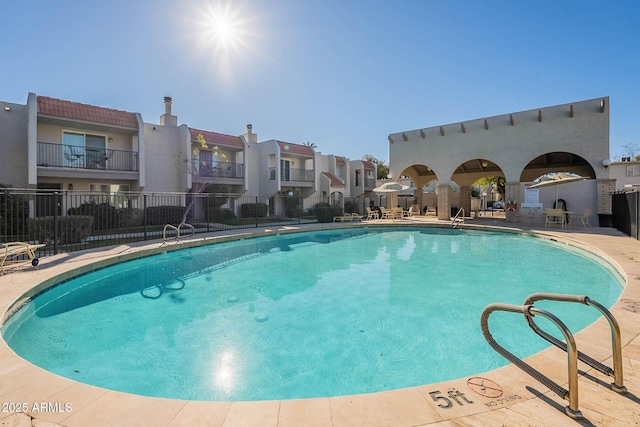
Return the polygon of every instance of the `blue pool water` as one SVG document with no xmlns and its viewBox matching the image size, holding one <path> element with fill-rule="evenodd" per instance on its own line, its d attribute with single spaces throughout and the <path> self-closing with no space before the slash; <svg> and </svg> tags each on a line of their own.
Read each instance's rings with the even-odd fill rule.
<svg viewBox="0 0 640 427">
<path fill-rule="evenodd" d="M 364 393 L 414 386 L 477 374 L 508 363 L 488 346 L 481 334 L 479 320 L 483 307 L 494 302 L 521 304 L 529 293 L 544 292 L 584 294 L 610 307 L 620 294 L 622 279 L 603 261 L 562 244 L 511 233 L 427 228 L 374 228 L 309 232 L 240 240 L 151 256 L 101 269 L 60 284 L 30 300 L 1 328 L 4 339 L 20 356 L 50 371 L 81 382 L 142 395 L 185 399 L 231 401 L 317 397 Z M 495 313 L 491 318 L 492 333 L 501 344 L 523 357 L 545 348 L 548 344 L 528 329 L 522 316 L 511 313 Z M 559 306 L 536 304 L 559 315 L 574 333 L 596 320 L 598 311 L 576 304 Z"/>
</svg>

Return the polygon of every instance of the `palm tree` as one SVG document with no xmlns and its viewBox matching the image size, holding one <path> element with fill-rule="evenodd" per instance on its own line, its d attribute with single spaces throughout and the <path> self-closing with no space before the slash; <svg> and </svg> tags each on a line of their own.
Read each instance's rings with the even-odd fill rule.
<svg viewBox="0 0 640 427">
<path fill-rule="evenodd" d="M 318 146 L 314 143 L 312 142 L 308 142 L 308 141 L 303 144 L 303 145 L 307 146 L 315 150 L 317 147 Z"/>
</svg>

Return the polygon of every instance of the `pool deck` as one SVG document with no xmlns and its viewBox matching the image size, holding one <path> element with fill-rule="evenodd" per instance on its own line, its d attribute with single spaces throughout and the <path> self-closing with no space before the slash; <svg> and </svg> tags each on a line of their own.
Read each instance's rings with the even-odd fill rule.
<svg viewBox="0 0 640 427">
<path fill-rule="evenodd" d="M 574 420 L 565 415 L 564 407 L 569 403 L 513 365 L 456 380 L 392 391 L 371 394 L 297 400 L 242 402 L 207 402 L 151 398 L 108 390 L 75 382 L 48 372 L 21 359 L 0 338 L 0 426 L 224 426 L 457 426 L 562 426 L 566 425 L 629 426 L 640 424 L 640 242 L 611 228 L 544 229 L 541 225 L 513 224 L 495 216 L 466 221 L 468 227 L 502 227 L 537 231 L 549 238 L 568 241 L 605 255 L 626 273 L 627 284 L 616 304 L 610 309 L 621 327 L 624 383 L 628 390 L 626 394 L 615 393 L 608 386 L 613 380 L 579 361 L 579 406 L 585 419 Z M 160 250 L 168 245 L 155 241 L 59 255 L 42 258 L 39 267 L 17 267 L 0 277 L 0 313 L 4 313 L 17 300 L 38 283 L 92 263 L 118 259 L 144 249 Z M 576 335 L 578 349 L 612 367 L 611 333 L 607 322 L 602 318 Z M 567 389 L 567 354 L 554 347 L 527 358 L 525 361 Z M 288 226 L 214 233 L 196 236 L 184 242 L 216 241 L 234 234 L 253 235 L 262 231 L 276 231 L 315 227 L 311 226 Z M 419 217 L 395 222 L 410 224 L 436 221 Z M 342 227 L 354 224 L 321 224 L 321 227 Z M 500 295 L 496 295 L 496 302 L 514 302 L 500 300 Z M 394 223 L 386 220 L 369 224 Z"/>
</svg>

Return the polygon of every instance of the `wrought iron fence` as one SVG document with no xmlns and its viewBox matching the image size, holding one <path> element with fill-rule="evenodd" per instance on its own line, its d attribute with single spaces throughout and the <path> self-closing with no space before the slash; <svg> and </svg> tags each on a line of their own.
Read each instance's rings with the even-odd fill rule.
<svg viewBox="0 0 640 427">
<path fill-rule="evenodd" d="M 39 250 L 39 256 L 162 238 L 165 225 L 170 224 L 176 226 L 183 222 L 193 225 L 196 234 L 223 230 L 322 222 L 332 222 L 334 216 L 347 212 L 365 214 L 371 200 L 365 197 L 343 198 L 334 203 L 329 197 L 301 197 L 300 193 L 267 195 L 248 195 L 199 193 L 113 193 L 66 191 L 25 190 L 5 188 L 0 190 L 0 243 L 15 241 L 46 243 L 46 247 Z M 375 198 L 375 204 L 382 200 Z"/>
<path fill-rule="evenodd" d="M 640 239 L 640 192 L 635 191 L 631 192 L 626 192 L 614 193 L 612 196 L 612 212 L 611 225 L 620 231 L 636 239 Z"/>
</svg>

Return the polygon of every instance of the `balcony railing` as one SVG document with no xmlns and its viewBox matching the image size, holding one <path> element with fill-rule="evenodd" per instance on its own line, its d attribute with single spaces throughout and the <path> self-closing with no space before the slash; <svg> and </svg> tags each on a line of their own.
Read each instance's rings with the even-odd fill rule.
<svg viewBox="0 0 640 427">
<path fill-rule="evenodd" d="M 219 163 L 214 165 L 198 164 L 196 170 L 198 171 L 197 175 L 201 177 L 212 178 L 242 179 L 244 178 L 244 165 L 240 163 Z"/>
<path fill-rule="evenodd" d="M 288 182 L 290 181 L 309 182 L 314 182 L 314 175 L 315 175 L 313 170 L 299 169 L 295 169 L 291 168 L 289 169 L 280 169 L 280 180 Z M 276 167 L 269 168 L 269 180 L 276 180 Z"/>
<path fill-rule="evenodd" d="M 77 169 L 92 169 L 116 171 L 138 171 L 138 153 L 133 151 L 75 146 L 52 143 L 38 142 L 37 165 L 43 167 L 55 167 Z"/>
</svg>

